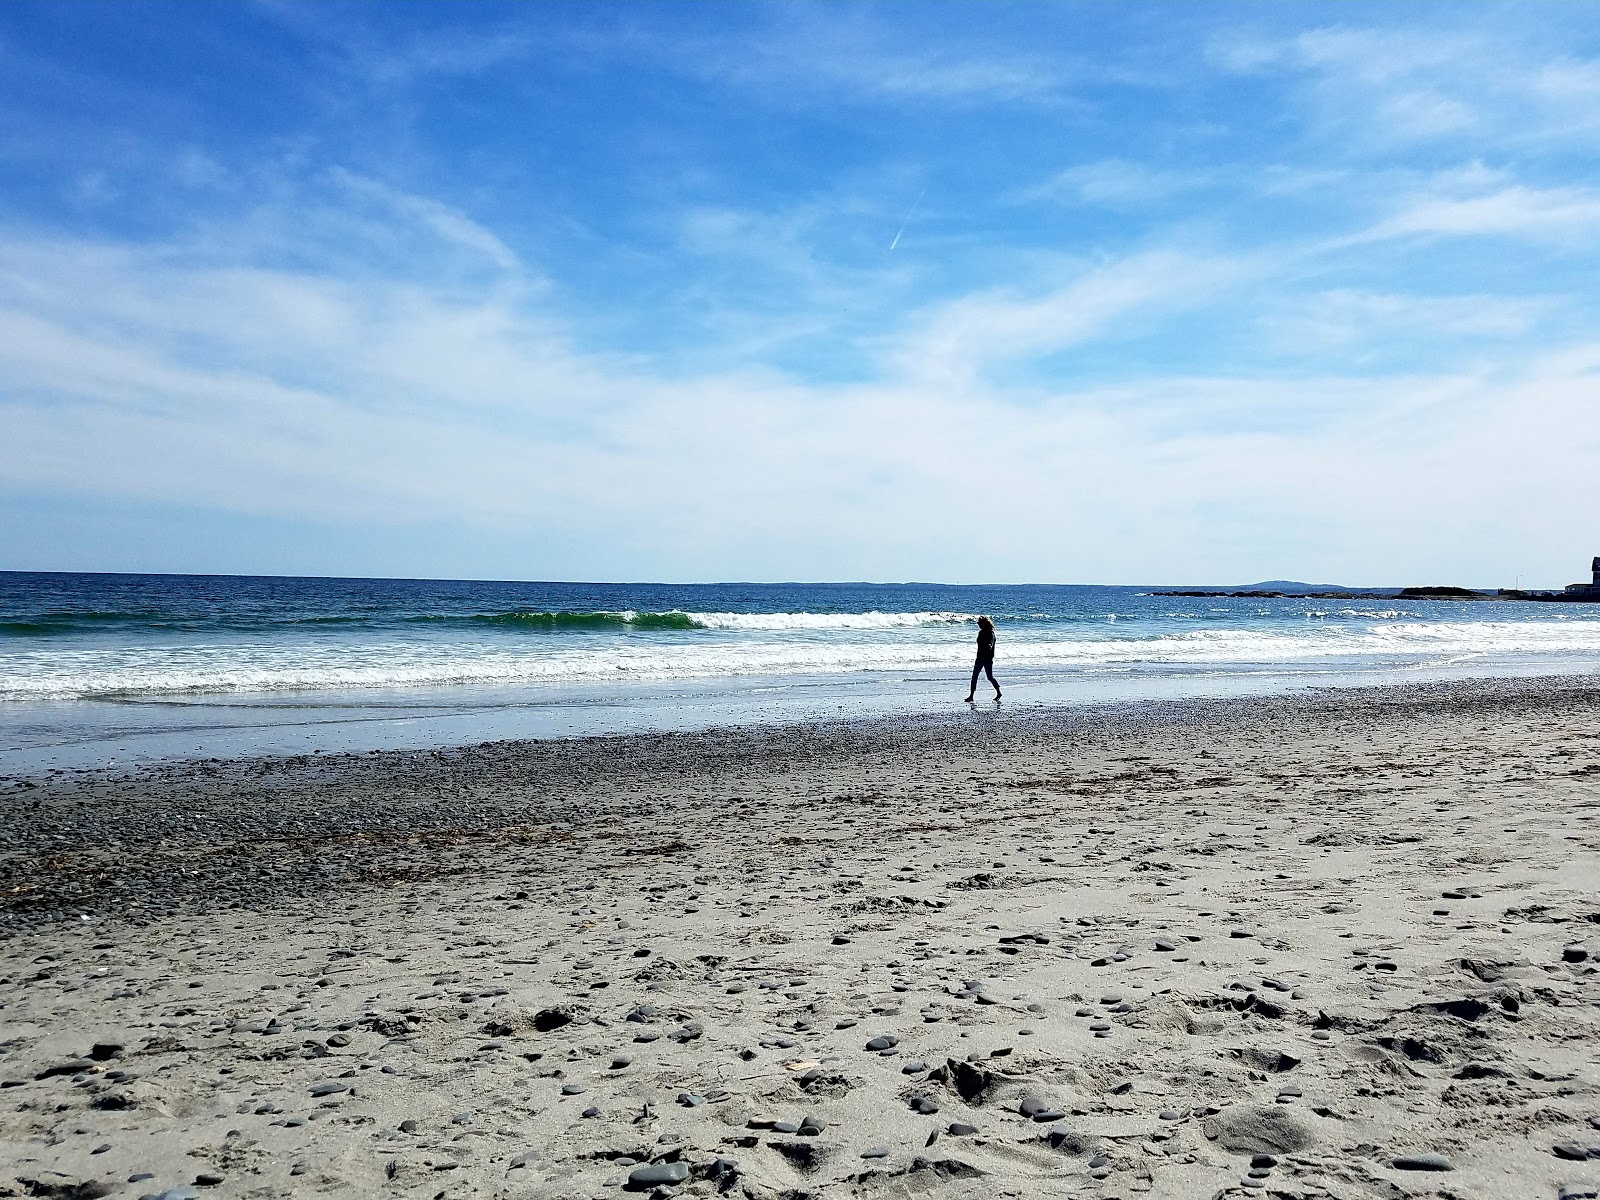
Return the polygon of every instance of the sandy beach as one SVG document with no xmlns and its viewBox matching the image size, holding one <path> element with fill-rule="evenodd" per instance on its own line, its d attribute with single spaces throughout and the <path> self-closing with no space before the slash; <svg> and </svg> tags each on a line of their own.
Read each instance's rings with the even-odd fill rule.
<svg viewBox="0 0 1600 1200">
<path fill-rule="evenodd" d="M 702 1196 L 1589 1197 L 1600 1181 L 1600 687 L 1591 678 L 1356 690 L 1289 699 L 1151 703 L 1092 711 L 976 712 L 935 719 L 485 745 L 466 749 L 174 764 L 121 775 L 67 773 L 0 784 L 0 1196 L 222 1196 L 608 1197 L 628 1192 Z"/>
</svg>

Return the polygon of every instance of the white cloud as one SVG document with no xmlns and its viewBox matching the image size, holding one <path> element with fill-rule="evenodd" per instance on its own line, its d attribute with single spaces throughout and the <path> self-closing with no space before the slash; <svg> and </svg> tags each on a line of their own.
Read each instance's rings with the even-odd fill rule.
<svg viewBox="0 0 1600 1200">
<path fill-rule="evenodd" d="M 1479 154 L 1491 147 L 1514 149 L 1532 145 L 1586 142 L 1600 118 L 1600 63 L 1570 57 L 1562 33 L 1562 19 L 1579 11 L 1548 7 L 1538 10 L 1548 21 L 1525 21 L 1527 10 L 1482 8 L 1445 28 L 1430 20 L 1407 21 L 1405 8 L 1389 10 L 1384 21 L 1367 27 L 1331 26 L 1275 36 L 1234 31 L 1214 37 L 1206 47 L 1208 59 L 1222 70 L 1242 74 L 1277 75 L 1299 83 L 1298 102 L 1289 109 L 1341 155 L 1383 153 L 1427 143 L 1470 143 Z"/>
<path fill-rule="evenodd" d="M 892 360 L 908 377 L 960 388 L 969 385 L 987 365 L 1058 353 L 1113 331 L 1141 310 L 1171 311 L 1213 296 L 1217 288 L 1234 282 L 1249 269 L 1244 260 L 1192 255 L 1171 251 L 1149 251 L 1098 266 L 1078 269 L 1061 285 L 1028 296 L 1006 288 L 976 292 L 931 307 L 914 321 L 906 337 L 896 340 Z"/>
<path fill-rule="evenodd" d="M 413 195 L 341 168 L 333 168 L 329 174 L 336 184 L 359 196 L 392 210 L 395 215 L 423 226 L 443 240 L 480 254 L 502 270 L 512 271 L 521 268 L 517 256 L 497 235 L 457 210 L 430 198 Z"/>
<path fill-rule="evenodd" d="M 1600 193 L 1582 188 L 1537 188 L 1519 185 L 1468 198 L 1418 198 L 1362 236 L 1370 239 L 1423 235 L 1457 236 L 1502 235 L 1561 240 L 1574 235 L 1586 235 L 1600 227 Z"/>
<path fill-rule="evenodd" d="M 1576 494 L 1600 437 L 1591 355 L 1531 363 L 1498 379 L 1469 374 L 1395 379 L 1180 378 L 1152 366 L 1113 388 L 1034 387 L 1025 401 L 984 381 L 987 368 L 1108 337 L 1137 314 L 1189 303 L 1248 277 L 1255 265 L 1159 251 L 1084 269 L 1039 294 L 985 292 L 926 308 L 885 351 L 886 373 L 868 384 L 804 384 L 769 370 L 668 372 L 577 350 L 570 334 L 515 290 L 469 297 L 402 279 L 344 278 L 193 261 L 177 246 L 136 249 L 20 238 L 0 243 L 0 431 L 8 486 L 53 495 L 178 504 L 362 526 L 449 520 L 511 536 L 590 546 L 587 558 L 538 562 L 539 572 L 625 575 L 1124 579 L 1260 575 L 1263 542 L 1305 536 L 1272 561 L 1290 574 L 1346 574 L 1356 562 L 1380 578 L 1421 577 L 1511 510 L 1543 514 L 1530 548 L 1580 535 Z M 1372 323 L 1394 318 L 1406 299 L 1348 293 L 1326 301 Z M 1470 329 L 1474 297 L 1417 314 Z M 1501 482 L 1490 495 L 1459 484 L 1491 477 Z"/>
<path fill-rule="evenodd" d="M 1277 346 L 1294 351 L 1311 353 L 1343 348 L 1357 353 L 1374 348 L 1392 353 L 1399 346 L 1413 354 L 1418 343 L 1432 351 L 1442 339 L 1474 338 L 1500 341 L 1523 337 L 1555 306 L 1549 298 L 1510 298 L 1492 295 L 1432 296 L 1380 293 L 1350 289 L 1335 289 L 1278 305 L 1261 317 L 1261 325 Z"/>
<path fill-rule="evenodd" d="M 1202 174 L 1162 170 L 1125 159 L 1105 159 L 1063 169 L 1041 183 L 1018 192 L 1014 198 L 1020 202 L 1071 200 L 1089 204 L 1116 207 L 1141 204 L 1201 186 L 1207 181 Z"/>
</svg>

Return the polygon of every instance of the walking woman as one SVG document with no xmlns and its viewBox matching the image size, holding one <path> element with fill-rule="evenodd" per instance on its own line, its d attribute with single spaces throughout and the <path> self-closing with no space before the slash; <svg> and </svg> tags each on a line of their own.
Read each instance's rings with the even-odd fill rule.
<svg viewBox="0 0 1600 1200">
<path fill-rule="evenodd" d="M 995 624 L 989 616 L 980 616 L 978 620 L 977 651 L 968 694 L 964 702 L 973 702 L 980 672 L 986 673 L 989 683 L 995 688 L 995 700 L 999 700 L 1002 694 L 993 672 L 993 664 L 996 640 Z"/>
</svg>

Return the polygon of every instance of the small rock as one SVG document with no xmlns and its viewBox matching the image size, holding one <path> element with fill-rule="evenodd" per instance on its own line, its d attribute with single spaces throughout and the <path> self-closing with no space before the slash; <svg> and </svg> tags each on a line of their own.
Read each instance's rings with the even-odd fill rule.
<svg viewBox="0 0 1600 1200">
<path fill-rule="evenodd" d="M 682 1162 L 669 1162 L 637 1168 L 628 1175 L 628 1183 L 634 1187 L 646 1187 L 664 1184 L 673 1184 L 680 1183 L 688 1179 L 690 1172 L 689 1164 Z"/>
<path fill-rule="evenodd" d="M 1392 1164 L 1396 1169 L 1426 1171 L 1452 1171 L 1453 1167 L 1450 1161 L 1445 1155 L 1434 1151 L 1397 1157 Z"/>
</svg>

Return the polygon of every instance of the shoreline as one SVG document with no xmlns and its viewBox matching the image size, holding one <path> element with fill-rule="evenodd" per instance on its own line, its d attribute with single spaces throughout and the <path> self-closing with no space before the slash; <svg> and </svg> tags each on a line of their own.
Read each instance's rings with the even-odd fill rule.
<svg viewBox="0 0 1600 1200">
<path fill-rule="evenodd" d="M 664 799 L 687 780 L 745 763 L 778 770 L 848 767 L 852 759 L 933 752 L 984 760 L 1070 736 L 1103 751 L 1105 744 L 1160 728 L 1209 727 L 1406 710 L 1443 712 L 1536 703 L 1582 703 L 1600 700 L 1600 676 L 1488 677 L 1436 683 L 1381 684 L 1259 696 L 1133 700 L 1092 705 L 961 711 L 483 742 L 431 748 L 184 759 L 116 768 L 66 769 L 13 782 L 0 799 L 18 818 L 0 838 L 0 937 L 10 928 L 102 915 L 95 908 L 152 886 L 170 886 L 177 895 L 207 895 L 225 864 L 254 855 L 257 844 L 314 849 L 318 839 L 354 841 L 371 854 L 358 871 L 340 874 L 314 862 L 260 879 L 260 887 L 237 881 L 217 893 L 228 902 L 272 903 L 276 883 L 303 891 L 312 883 L 361 882 L 385 844 L 402 856 L 414 838 L 432 838 L 435 847 L 469 846 L 532 827 L 588 828 L 597 812 L 588 791 L 608 785 L 638 787 L 651 777 Z M 439 804 L 452 777 L 466 778 L 479 792 Z M 108 879 L 131 844 L 145 848 L 144 869 L 130 862 Z M 76 881 L 63 855 L 84 855 Z M 307 794 L 329 797 L 325 808 L 306 808 Z M 36 865 L 53 862 L 53 890 Z M 180 864 L 198 851 L 208 860 L 195 867 Z M 518 788 L 514 799 L 486 791 Z M 529 772 L 543 786 L 528 789 Z"/>
<path fill-rule="evenodd" d="M 73 774 L 6 796 L 7 926 L 0 940 L 0 1194 L 155 1196 L 172 1187 L 239 1200 L 291 1195 L 604 1198 L 655 1191 L 699 1197 L 1080 1197 L 1531 1200 L 1584 1196 L 1600 1173 L 1600 969 L 1600 682 L 1578 676 L 1359 689 L 1260 700 L 1157 702 L 1079 709 L 584 739 Z"/>
</svg>

